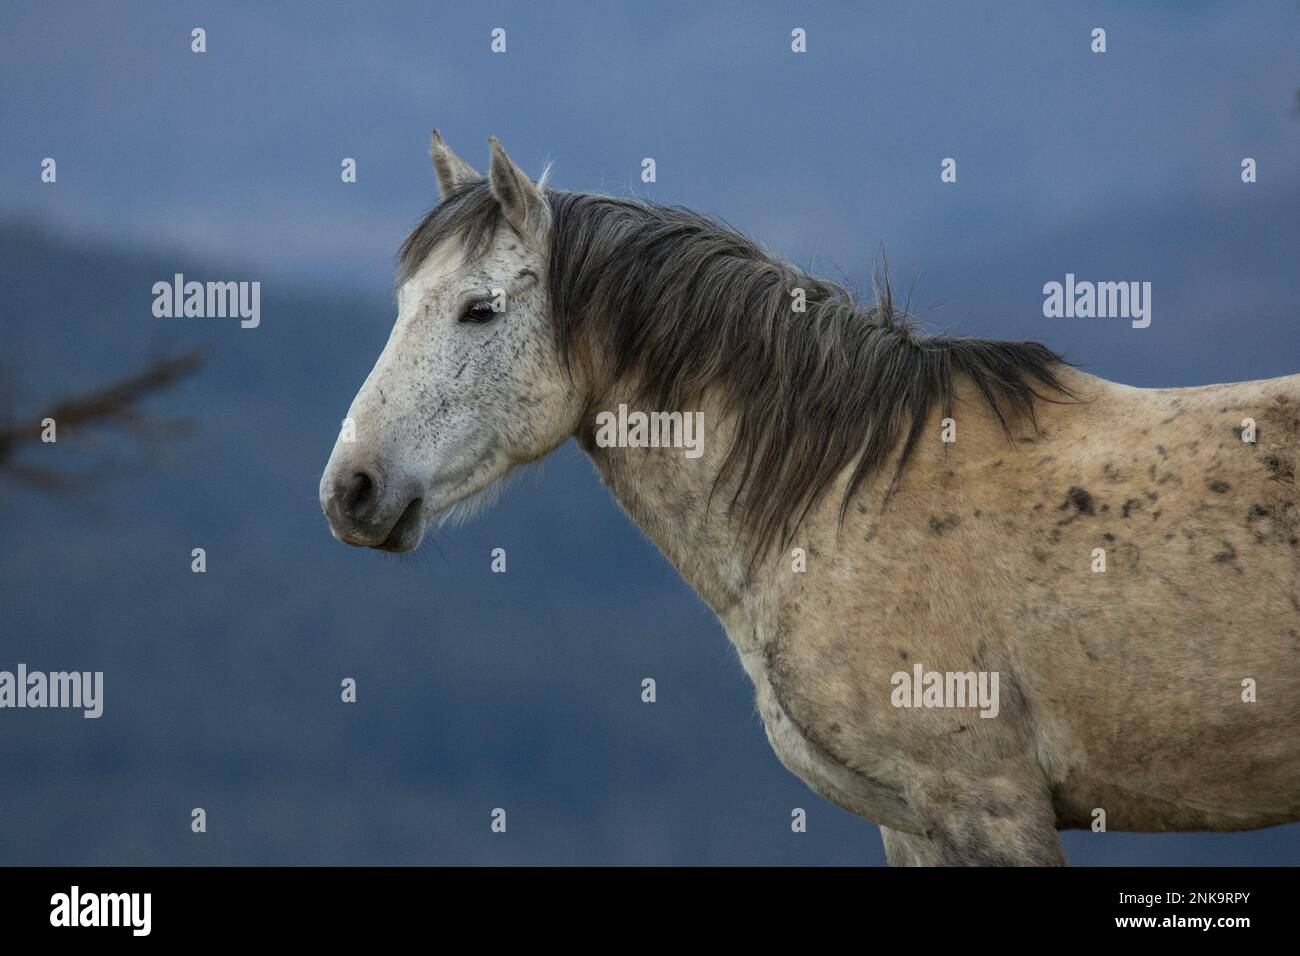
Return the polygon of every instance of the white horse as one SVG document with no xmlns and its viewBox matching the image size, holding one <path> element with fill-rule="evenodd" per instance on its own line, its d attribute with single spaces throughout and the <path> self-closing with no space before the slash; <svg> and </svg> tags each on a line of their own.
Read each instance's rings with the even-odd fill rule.
<svg viewBox="0 0 1300 956">
<path fill-rule="evenodd" d="M 1300 377 L 1165 391 L 1130 388 L 1077 372 L 1042 345 L 917 336 L 888 299 L 864 310 L 840 287 L 808 275 L 720 224 L 688 211 L 609 197 L 550 191 L 523 175 L 493 138 L 487 179 L 452 154 L 435 132 L 431 154 L 443 197 L 401 248 L 399 314 L 387 345 L 357 395 L 321 481 L 320 500 L 336 537 L 350 544 L 401 552 L 417 547 L 430 524 L 475 502 L 507 473 L 577 436 L 614 496 L 720 618 L 752 680 L 770 741 L 783 763 L 828 799 L 881 825 L 891 864 L 1062 864 L 1058 830 L 1099 824 L 1114 830 L 1246 830 L 1300 819 L 1300 509 L 1295 478 L 1300 430 Z M 705 425 L 694 451 L 684 439 L 692 421 Z"/>
</svg>

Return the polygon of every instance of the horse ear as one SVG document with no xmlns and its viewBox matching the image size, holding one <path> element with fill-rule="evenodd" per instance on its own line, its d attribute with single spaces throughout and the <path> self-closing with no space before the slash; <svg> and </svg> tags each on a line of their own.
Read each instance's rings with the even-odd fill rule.
<svg viewBox="0 0 1300 956">
<path fill-rule="evenodd" d="M 531 181 L 510 159 L 495 136 L 489 139 L 491 158 L 488 180 L 492 191 L 506 219 L 519 234 L 526 238 L 538 238 L 545 228 L 546 205 L 540 188 Z"/>
<path fill-rule="evenodd" d="M 430 153 L 433 165 L 438 181 L 442 197 L 445 198 L 457 189 L 482 178 L 470 165 L 453 153 L 443 140 L 438 129 L 432 131 Z"/>
</svg>

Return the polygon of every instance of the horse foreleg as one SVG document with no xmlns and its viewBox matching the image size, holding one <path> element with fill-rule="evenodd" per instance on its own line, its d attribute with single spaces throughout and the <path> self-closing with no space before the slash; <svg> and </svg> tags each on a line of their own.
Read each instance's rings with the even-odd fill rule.
<svg viewBox="0 0 1300 956">
<path fill-rule="evenodd" d="M 927 825 L 925 834 L 918 835 L 880 827 L 887 857 L 890 866 L 1058 866 L 1066 864 L 1049 799 L 1045 793 L 1010 801 L 1006 796 L 964 792 L 957 798 L 918 809 Z"/>
</svg>

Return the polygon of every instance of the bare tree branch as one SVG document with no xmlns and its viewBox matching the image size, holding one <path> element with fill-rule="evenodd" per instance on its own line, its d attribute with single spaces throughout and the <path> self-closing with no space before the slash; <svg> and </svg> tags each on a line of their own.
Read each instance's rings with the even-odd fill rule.
<svg viewBox="0 0 1300 956">
<path fill-rule="evenodd" d="M 53 419 L 59 431 L 82 426 L 113 426 L 129 430 L 144 437 L 155 437 L 178 433 L 187 428 L 186 423 L 169 421 L 146 414 L 135 407 L 138 402 L 195 373 L 203 364 L 205 357 L 201 351 L 196 351 L 157 360 L 137 374 L 106 386 L 55 403 L 42 413 L 15 424 L 0 426 L 0 468 L 17 480 L 48 490 L 62 490 L 76 483 L 50 469 L 17 462 L 12 457 L 23 448 L 40 442 L 44 419 Z"/>
</svg>

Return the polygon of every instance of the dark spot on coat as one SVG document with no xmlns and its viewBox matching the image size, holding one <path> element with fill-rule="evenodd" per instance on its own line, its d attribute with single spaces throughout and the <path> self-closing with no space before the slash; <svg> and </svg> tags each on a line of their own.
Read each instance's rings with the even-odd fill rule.
<svg viewBox="0 0 1300 956">
<path fill-rule="evenodd" d="M 961 520 L 957 515 L 949 513 L 945 515 L 943 519 L 931 516 L 929 520 L 929 527 L 932 533 L 941 536 L 947 532 L 959 526 Z"/>
<path fill-rule="evenodd" d="M 1235 560 L 1237 556 L 1235 549 L 1229 542 L 1222 542 L 1224 550 L 1213 555 L 1210 559 L 1216 563 L 1224 563 Z"/>
<path fill-rule="evenodd" d="M 1067 492 L 1065 501 L 1059 506 L 1058 510 L 1067 511 L 1072 505 L 1080 514 L 1095 515 L 1092 496 L 1083 488 L 1073 485 Z"/>
<path fill-rule="evenodd" d="M 1212 492 L 1219 494 L 1224 494 L 1230 490 L 1231 486 L 1228 482 L 1220 480 L 1211 480 L 1206 482 L 1206 487 Z"/>
<path fill-rule="evenodd" d="M 1274 480 L 1289 481 L 1295 479 L 1294 470 L 1283 462 L 1276 454 L 1269 453 L 1264 459 L 1265 465 L 1268 471 L 1269 478 Z"/>
</svg>

